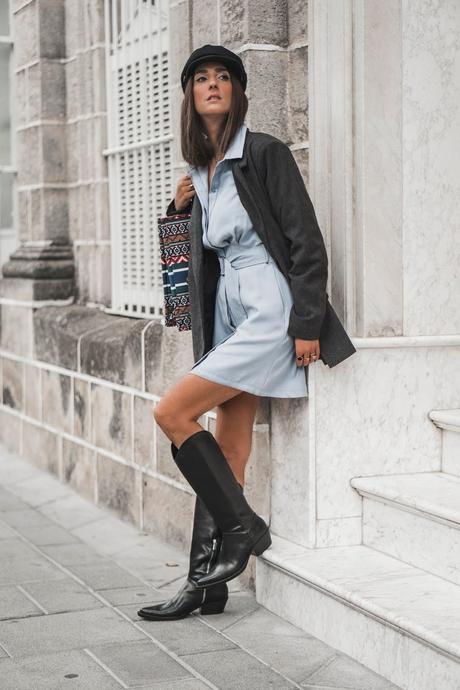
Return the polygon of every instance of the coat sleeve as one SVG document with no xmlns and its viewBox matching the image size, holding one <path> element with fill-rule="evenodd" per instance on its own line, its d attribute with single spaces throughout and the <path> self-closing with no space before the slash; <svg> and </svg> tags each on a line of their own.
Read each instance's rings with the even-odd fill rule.
<svg viewBox="0 0 460 690">
<path fill-rule="evenodd" d="M 268 193 L 272 210 L 282 232 L 289 242 L 290 254 L 289 278 L 293 301 L 289 319 L 288 332 L 291 336 L 307 340 L 318 340 L 326 309 L 328 297 L 326 290 L 328 274 L 328 257 L 323 237 L 317 221 L 316 215 L 299 169 L 292 153 L 288 146 L 281 141 L 271 141 L 265 149 L 264 181 Z"/>
<path fill-rule="evenodd" d="M 175 198 L 173 198 L 169 204 L 167 208 L 165 216 L 166 215 L 175 215 L 181 213 L 181 214 L 190 213 L 191 211 L 192 206 L 193 202 L 193 198 L 191 199 L 189 203 L 183 210 L 179 211 L 176 210 L 175 203 Z"/>
</svg>

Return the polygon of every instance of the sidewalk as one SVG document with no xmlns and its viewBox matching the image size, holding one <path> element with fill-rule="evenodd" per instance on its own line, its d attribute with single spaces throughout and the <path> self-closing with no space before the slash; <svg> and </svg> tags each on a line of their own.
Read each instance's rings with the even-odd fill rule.
<svg viewBox="0 0 460 690">
<path fill-rule="evenodd" d="M 176 592 L 188 570 L 187 555 L 117 519 L 113 514 L 86 501 L 65 485 L 0 447 L 0 687 L 4 690 L 100 690 L 126 688 L 149 688 L 157 690 L 200 690 L 206 688 L 253 690 L 300 688 L 312 690 L 395 690 L 396 686 L 332 648 L 259 606 L 251 592 L 240 590 L 230 581 L 230 596 L 223 614 L 208 616 L 193 615 L 177 621 L 151 622 L 140 619 L 135 613 L 141 605 L 164 600 Z"/>
</svg>

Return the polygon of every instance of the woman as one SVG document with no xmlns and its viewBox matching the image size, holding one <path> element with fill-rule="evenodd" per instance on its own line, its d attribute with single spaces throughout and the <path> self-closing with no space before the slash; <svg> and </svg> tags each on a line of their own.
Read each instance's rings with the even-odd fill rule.
<svg viewBox="0 0 460 690">
<path fill-rule="evenodd" d="M 247 78 L 241 58 L 222 46 L 206 45 L 192 52 L 180 74 L 184 95 L 181 116 L 183 158 L 191 164 L 186 175 L 178 180 L 175 198 L 168 207 L 167 214 L 191 211 L 189 285 L 195 365 L 156 405 L 153 417 L 170 440 L 174 461 L 197 494 L 192 535 L 189 574 L 181 590 L 170 600 L 139 610 L 139 616 L 155 620 L 169 620 L 183 617 L 199 607 L 202 614 L 223 612 L 229 594 L 226 582 L 243 572 L 251 554 L 259 555 L 272 544 L 268 525 L 250 507 L 243 494 L 245 467 L 250 453 L 253 424 L 260 396 L 283 397 L 307 397 L 307 366 L 321 357 L 319 333 L 324 333 L 330 367 L 355 352 L 327 299 L 327 252 L 309 197 L 289 148 L 271 135 L 249 131 L 244 121 L 249 103 L 245 94 Z M 200 416 L 216 406 L 218 410 L 215 437 L 196 422 Z"/>
</svg>

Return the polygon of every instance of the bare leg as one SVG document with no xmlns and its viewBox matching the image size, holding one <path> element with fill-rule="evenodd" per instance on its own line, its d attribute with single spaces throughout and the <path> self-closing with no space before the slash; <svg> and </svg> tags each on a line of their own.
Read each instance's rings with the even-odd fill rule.
<svg viewBox="0 0 460 690">
<path fill-rule="evenodd" d="M 217 406 L 216 438 L 238 482 L 244 487 L 245 467 L 249 458 L 252 442 L 252 435 L 254 420 L 260 398 L 260 396 L 243 391 L 238 395 Z"/>
<path fill-rule="evenodd" d="M 240 484 L 244 485 L 244 469 L 250 454 L 251 447 L 253 423 L 260 397 L 235 388 L 216 383 L 202 377 L 188 373 L 177 382 L 161 399 L 156 405 L 153 412 L 155 420 L 164 433 L 178 448 L 191 435 L 204 428 L 196 420 L 206 412 L 217 406 L 216 439 Z"/>
<path fill-rule="evenodd" d="M 167 437 L 179 448 L 186 439 L 204 428 L 196 421 L 200 416 L 222 403 L 242 393 L 239 389 L 222 385 L 193 374 L 188 373 L 179 380 L 161 399 L 155 406 L 153 412 L 155 420 Z"/>
</svg>

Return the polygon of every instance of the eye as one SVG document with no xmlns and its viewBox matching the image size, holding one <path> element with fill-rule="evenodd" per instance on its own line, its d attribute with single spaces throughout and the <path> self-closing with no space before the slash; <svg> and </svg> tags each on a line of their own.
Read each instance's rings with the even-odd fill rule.
<svg viewBox="0 0 460 690">
<path fill-rule="evenodd" d="M 225 81 L 230 79 L 230 75 L 227 73 L 223 73 L 219 75 L 219 77 L 223 77 Z M 205 75 L 200 75 L 194 80 L 197 82 L 201 81 L 202 79 L 206 79 Z"/>
</svg>

